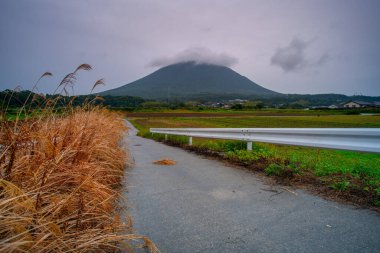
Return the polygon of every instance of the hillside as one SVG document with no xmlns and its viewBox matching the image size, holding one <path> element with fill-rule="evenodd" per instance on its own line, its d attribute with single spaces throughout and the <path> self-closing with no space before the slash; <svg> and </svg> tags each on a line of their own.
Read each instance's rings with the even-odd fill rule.
<svg viewBox="0 0 380 253">
<path fill-rule="evenodd" d="M 279 93 L 269 90 L 255 83 L 227 67 L 215 65 L 201 64 L 197 64 L 193 62 L 188 62 L 170 65 L 162 68 L 145 77 L 133 82 L 114 89 L 103 92 L 99 95 L 125 96 L 123 95 L 134 96 L 138 96 L 147 99 L 179 99 L 201 95 L 212 94 L 213 96 L 218 95 L 253 95 L 268 96 L 281 95 Z"/>
</svg>

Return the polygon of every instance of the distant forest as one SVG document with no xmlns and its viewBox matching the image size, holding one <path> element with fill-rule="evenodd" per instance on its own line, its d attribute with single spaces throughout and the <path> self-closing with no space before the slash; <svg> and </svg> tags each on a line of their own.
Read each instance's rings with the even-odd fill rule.
<svg viewBox="0 0 380 253">
<path fill-rule="evenodd" d="M 189 108 L 211 106 L 217 103 L 234 105 L 234 100 L 245 100 L 239 103 L 241 106 L 231 107 L 234 109 L 259 109 L 264 107 L 275 108 L 289 108 L 298 109 L 322 106 L 337 105 L 351 101 L 362 101 L 369 102 L 380 101 L 380 97 L 360 96 L 349 96 L 338 94 L 327 94 L 307 95 L 291 94 L 275 96 L 248 96 L 225 94 L 227 95 L 201 94 L 196 96 L 157 101 L 144 99 L 139 97 L 127 96 L 107 96 L 85 95 L 77 96 L 45 95 L 41 95 L 28 91 L 17 91 L 5 90 L 0 93 L 0 102 L 2 107 L 15 108 L 20 107 L 24 104 L 27 104 L 34 108 L 37 108 L 43 105 L 46 98 L 51 99 L 60 98 L 58 104 L 63 104 L 71 101 L 73 106 L 77 106 L 82 105 L 86 102 L 90 101 L 97 105 L 102 105 L 111 108 L 129 110 L 134 110 L 142 108 L 169 108 L 173 109 L 180 108 Z"/>
<path fill-rule="evenodd" d="M 15 108 L 21 107 L 22 105 L 26 104 L 31 107 L 36 108 L 43 106 L 45 101 L 50 99 L 55 99 L 59 98 L 57 103 L 58 107 L 67 103 L 72 102 L 72 106 L 79 106 L 90 101 L 96 105 L 102 105 L 113 108 L 130 109 L 137 108 L 141 106 L 141 104 L 145 102 L 145 100 L 139 97 L 125 96 L 117 97 L 119 96 L 104 96 L 100 97 L 95 95 L 67 96 L 57 95 L 41 95 L 28 91 L 29 90 L 16 92 L 9 90 L 4 91 L 0 92 L 0 102 L 2 107 Z"/>
</svg>

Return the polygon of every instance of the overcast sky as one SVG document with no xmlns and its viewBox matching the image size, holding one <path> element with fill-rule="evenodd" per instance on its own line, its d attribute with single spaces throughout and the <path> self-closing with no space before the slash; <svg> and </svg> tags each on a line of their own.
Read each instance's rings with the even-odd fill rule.
<svg viewBox="0 0 380 253">
<path fill-rule="evenodd" d="M 376 0 L 307 0 L 247 1 L 217 0 L 184 1 L 176 0 L 149 1 L 141 0 L 130 1 L 114 0 L 0 0 L 0 90 L 11 89 L 19 85 L 28 90 L 44 71 L 51 71 L 55 75 L 41 81 L 38 88 L 43 92 L 52 92 L 63 77 L 82 63 L 90 63 L 94 71 L 79 74 L 75 92 L 81 94 L 88 93 L 96 79 L 104 78 L 106 85 L 97 91 L 118 87 L 140 78 L 168 64 L 186 60 L 225 65 L 265 87 L 283 93 L 341 93 L 349 95 L 358 94 L 380 96 L 380 1 Z"/>
</svg>

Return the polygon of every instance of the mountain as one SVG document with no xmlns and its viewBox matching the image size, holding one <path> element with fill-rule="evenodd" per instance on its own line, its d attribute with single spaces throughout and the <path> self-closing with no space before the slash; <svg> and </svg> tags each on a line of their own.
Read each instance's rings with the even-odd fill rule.
<svg viewBox="0 0 380 253">
<path fill-rule="evenodd" d="M 183 63 L 179 63 L 167 66 L 160 69 L 147 76 L 126 85 L 100 93 L 100 95 L 124 96 L 124 95 L 141 97 L 147 99 L 180 99 L 192 97 L 196 97 L 201 95 L 224 96 L 228 95 L 245 96 L 250 95 L 271 96 L 280 95 L 280 93 L 274 92 L 259 85 L 229 68 L 224 66 L 205 64 L 200 64 L 193 62 L 187 62 Z"/>
</svg>

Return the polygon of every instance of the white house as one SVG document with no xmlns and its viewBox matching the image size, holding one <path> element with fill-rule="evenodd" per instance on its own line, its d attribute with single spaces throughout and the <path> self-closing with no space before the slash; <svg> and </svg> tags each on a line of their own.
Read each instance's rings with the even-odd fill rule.
<svg viewBox="0 0 380 253">
<path fill-rule="evenodd" d="M 368 102 L 360 101 L 351 101 L 346 103 L 342 106 L 345 108 L 361 108 L 368 107 L 372 106 L 372 104 Z"/>
</svg>

